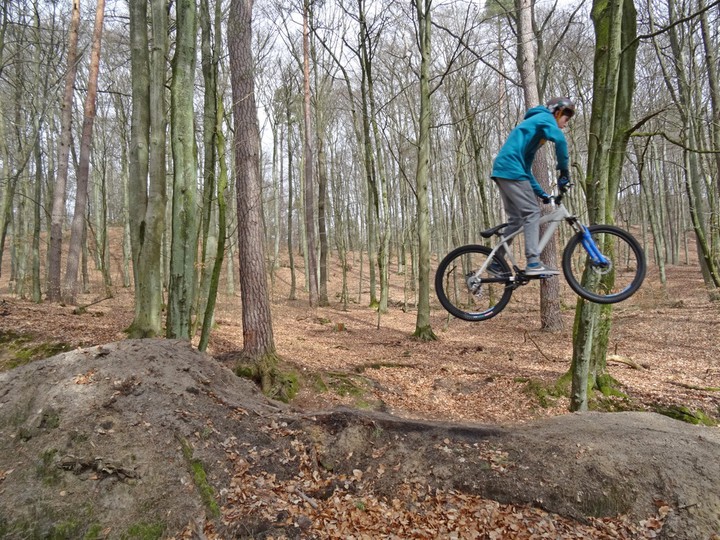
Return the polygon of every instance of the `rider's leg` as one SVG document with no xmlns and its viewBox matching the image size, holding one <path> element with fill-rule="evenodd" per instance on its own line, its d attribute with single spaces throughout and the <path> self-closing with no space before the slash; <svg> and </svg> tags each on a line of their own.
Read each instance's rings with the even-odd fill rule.
<svg viewBox="0 0 720 540">
<path fill-rule="evenodd" d="M 541 214 L 537 200 L 529 181 L 494 179 L 499 189 L 506 213 L 509 226 L 505 229 L 504 234 L 508 235 L 522 227 L 525 238 L 525 251 L 527 264 L 539 263 L 539 222 Z"/>
</svg>

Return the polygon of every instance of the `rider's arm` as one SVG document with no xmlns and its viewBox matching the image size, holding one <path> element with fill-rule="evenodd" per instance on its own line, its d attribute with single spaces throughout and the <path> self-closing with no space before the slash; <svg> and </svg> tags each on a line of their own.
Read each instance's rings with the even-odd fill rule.
<svg viewBox="0 0 720 540">
<path fill-rule="evenodd" d="M 543 137 L 547 140 L 551 141 L 555 144 L 556 160 L 557 163 L 556 170 L 569 170 L 569 158 L 567 141 L 563 132 L 559 128 L 553 118 L 543 124 Z"/>
</svg>

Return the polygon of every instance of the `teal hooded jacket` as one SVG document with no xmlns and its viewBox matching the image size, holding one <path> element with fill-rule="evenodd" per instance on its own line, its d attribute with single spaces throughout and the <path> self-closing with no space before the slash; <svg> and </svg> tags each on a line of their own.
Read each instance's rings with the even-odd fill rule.
<svg viewBox="0 0 720 540">
<path fill-rule="evenodd" d="M 546 106 L 538 106 L 528 110 L 525 115 L 524 120 L 513 129 L 494 160 L 491 177 L 506 180 L 529 181 L 536 195 L 543 198 L 546 194 L 533 175 L 531 169 L 536 152 L 546 140 L 554 142 L 558 170 L 568 170 L 569 160 L 567 142 L 563 133 L 559 128 L 551 111 Z"/>
</svg>

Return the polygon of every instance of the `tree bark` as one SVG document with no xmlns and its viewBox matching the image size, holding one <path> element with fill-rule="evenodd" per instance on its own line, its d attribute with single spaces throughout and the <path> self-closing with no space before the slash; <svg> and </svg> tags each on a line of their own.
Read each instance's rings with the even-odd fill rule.
<svg viewBox="0 0 720 540">
<path fill-rule="evenodd" d="M 78 272 L 84 233 L 87 226 L 86 221 L 86 216 L 88 196 L 88 182 L 93 128 L 95 117 L 98 80 L 105 4 L 105 0 L 97 0 L 96 14 L 93 34 L 91 55 L 88 78 L 88 87 L 85 105 L 80 150 L 80 154 L 75 204 L 72 223 L 63 295 L 65 302 L 72 305 L 76 303 L 79 290 L 78 285 Z"/>
<path fill-rule="evenodd" d="M 517 12 L 518 38 L 518 65 L 524 93 L 526 110 L 540 103 L 541 98 L 538 88 L 536 70 L 536 55 L 535 50 L 536 38 L 533 21 L 534 0 L 515 0 L 515 7 Z M 550 332 L 561 332 L 564 327 L 560 307 L 560 280 L 559 276 L 541 280 L 540 294 L 541 318 L 541 329 Z M 547 149 L 542 149 L 537 153 L 533 169 L 533 174 L 546 192 L 551 191 L 550 180 L 548 176 Z M 557 244 L 554 236 L 542 251 L 542 260 L 552 266 L 557 266 Z M 550 212 L 551 208 L 543 207 L 543 214 Z M 541 235 L 547 226 L 545 225 L 541 229 Z"/>
<path fill-rule="evenodd" d="M 226 222 L 226 201 L 225 192 L 227 188 L 228 180 L 226 161 L 226 142 L 221 128 L 224 112 L 222 97 L 218 95 L 217 110 L 217 142 L 219 170 L 217 190 L 218 204 L 218 210 L 217 253 L 214 260 L 213 269 L 209 287 L 200 340 L 198 348 L 202 351 L 206 350 L 212 325 L 224 255 L 227 229 Z M 221 17 L 217 16 L 216 20 L 218 25 Z"/>
<path fill-rule="evenodd" d="M 304 224 L 307 248 L 306 252 L 307 266 L 306 274 L 308 281 L 309 303 L 311 307 L 317 307 L 319 302 L 318 281 L 317 244 L 315 230 L 315 196 L 314 191 L 315 183 L 313 162 L 311 101 L 310 88 L 310 56 L 309 27 L 310 7 L 309 0 L 304 0 L 303 7 L 303 71 L 304 81 L 303 100 L 304 124 L 303 149 L 304 191 L 303 195 L 304 207 Z"/>
<path fill-rule="evenodd" d="M 287 240 L 287 244 L 290 272 L 290 288 L 288 300 L 296 300 L 296 272 L 294 260 L 293 233 L 294 190 L 293 181 L 294 164 L 293 159 L 294 153 L 294 149 L 292 133 L 292 124 L 291 95 L 290 80 L 285 80 L 284 90 L 287 137 L 288 189 L 288 214 L 287 219 L 288 225 Z"/>
<path fill-rule="evenodd" d="M 70 147 L 72 140 L 72 105 L 75 79 L 77 72 L 77 51 L 80 17 L 80 5 L 79 0 L 73 0 L 71 21 L 69 32 L 68 63 L 61 112 L 61 134 L 57 162 L 57 173 L 53 193 L 50 233 L 50 240 L 48 260 L 48 288 L 47 299 L 52 302 L 59 302 L 61 298 L 61 268 L 62 238 L 65 215 L 65 204 L 67 177 L 69 164 Z"/>
<path fill-rule="evenodd" d="M 430 325 L 430 232 L 428 190 L 430 150 L 430 139 L 431 97 L 429 79 L 431 47 L 431 0 L 414 0 L 417 14 L 419 51 L 421 56 L 420 77 L 420 98 L 419 129 L 417 142 L 418 154 L 416 181 L 418 250 L 418 279 L 419 285 L 415 336 L 423 340 L 433 340 L 437 339 Z"/>
<path fill-rule="evenodd" d="M 636 34 L 636 12 L 632 0 L 594 0 L 592 15 L 596 36 L 592 108 L 586 186 L 590 223 L 613 223 L 619 183 L 629 135 L 630 110 L 634 88 L 635 54 L 637 49 Z M 602 306 L 579 299 L 576 309 L 573 346 L 571 410 L 586 410 L 588 405 L 588 390 L 597 387 L 599 378 L 605 371 L 607 347 L 611 325 L 611 305 Z M 615 275 L 611 272 L 602 279 L 613 280 Z"/>
<path fill-rule="evenodd" d="M 191 340 L 190 331 L 194 307 L 196 278 L 195 263 L 197 256 L 197 210 L 196 206 L 197 162 L 195 150 L 193 97 L 194 93 L 196 40 L 196 0 L 178 0 L 177 5 L 177 27 L 176 50 L 173 60 L 171 91 L 171 130 L 173 165 L 172 232 L 169 283 L 167 324 L 166 335 L 170 338 Z"/>
<path fill-rule="evenodd" d="M 251 27 L 253 0 L 231 0 L 228 28 L 235 134 L 235 156 L 237 180 L 237 204 L 239 239 L 239 257 L 241 284 L 243 324 L 243 355 L 256 364 L 264 391 L 269 391 L 277 363 L 264 259 L 264 237 L 261 206 L 262 185 L 259 167 L 260 141 L 254 86 L 254 64 L 252 56 L 252 31 Z"/>
<path fill-rule="evenodd" d="M 199 243 L 201 247 L 198 267 L 200 276 L 196 299 L 197 320 L 193 325 L 193 330 L 202 319 L 205 312 L 217 249 L 217 213 L 215 209 L 216 187 L 217 135 L 218 124 L 217 115 L 217 65 L 216 48 L 213 48 L 209 0 L 200 0 L 199 9 L 199 19 L 201 31 L 201 62 L 204 85 L 202 130 L 203 144 L 203 165 L 202 211 Z"/>
<path fill-rule="evenodd" d="M 152 51 L 148 51 L 147 26 L 147 0 L 130 0 L 130 26 L 132 85 L 131 133 L 129 171 L 129 190 L 132 198 L 129 213 L 135 294 L 135 317 L 128 331 L 130 337 L 153 337 L 161 334 L 161 315 L 163 304 L 162 253 L 163 235 L 165 227 L 166 187 L 165 168 L 166 148 L 166 93 L 165 89 L 167 38 L 167 6 L 165 0 L 152 0 L 151 11 L 153 46 Z"/>
</svg>

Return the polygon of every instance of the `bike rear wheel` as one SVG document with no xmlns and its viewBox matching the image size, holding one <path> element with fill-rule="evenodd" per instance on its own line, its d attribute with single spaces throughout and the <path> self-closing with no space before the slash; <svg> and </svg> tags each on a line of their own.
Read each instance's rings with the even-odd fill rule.
<svg viewBox="0 0 720 540">
<path fill-rule="evenodd" d="M 638 290 L 644 279 L 646 272 L 646 260 L 641 246 L 631 234 L 617 227 L 609 225 L 594 225 L 587 228 L 600 251 L 607 260 L 607 264 L 601 264 L 592 261 L 583 245 L 583 233 L 576 234 L 568 243 L 563 252 L 563 272 L 570 287 L 581 297 L 596 303 L 605 304 L 617 303 L 628 298 Z"/>
<path fill-rule="evenodd" d="M 507 304 L 512 294 L 510 283 L 511 269 L 504 259 L 496 254 L 489 262 L 491 249 L 481 245 L 466 245 L 455 249 L 440 262 L 435 275 L 435 290 L 441 304 L 450 313 L 456 317 L 468 321 L 481 321 L 489 319 L 501 312 Z M 486 269 L 481 275 L 475 276 L 476 272 L 488 261 Z M 492 263 L 494 272 L 489 271 Z"/>
</svg>

